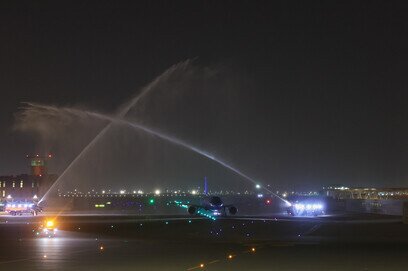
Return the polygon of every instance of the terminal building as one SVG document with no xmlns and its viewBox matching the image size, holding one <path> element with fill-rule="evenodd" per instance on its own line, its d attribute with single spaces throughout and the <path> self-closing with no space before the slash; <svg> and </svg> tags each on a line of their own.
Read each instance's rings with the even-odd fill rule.
<svg viewBox="0 0 408 271">
<path fill-rule="evenodd" d="M 33 156 L 27 156 L 30 162 L 30 167 L 31 171 L 30 174 L 11 175 L 5 176 L 0 176 L 0 201 L 10 200 L 29 201 L 42 197 L 45 193 L 55 181 L 57 178 L 57 174 L 49 174 L 47 168 L 47 160 L 51 159 L 51 155 L 44 156 L 37 155 Z"/>
<path fill-rule="evenodd" d="M 343 210 L 350 212 L 383 214 L 390 215 L 403 216 L 404 213 L 407 218 L 407 224 L 408 222 L 408 188 L 384 188 L 362 187 L 356 187 L 352 188 L 344 186 L 330 186 L 328 187 L 324 187 L 321 194 L 331 199 L 339 205 L 343 205 Z"/>
<path fill-rule="evenodd" d="M 408 188 L 384 188 L 362 187 L 354 187 L 352 188 L 344 186 L 329 186 L 323 188 L 322 193 L 324 195 L 336 199 L 364 199 L 371 200 L 390 199 L 399 200 L 408 199 Z"/>
</svg>

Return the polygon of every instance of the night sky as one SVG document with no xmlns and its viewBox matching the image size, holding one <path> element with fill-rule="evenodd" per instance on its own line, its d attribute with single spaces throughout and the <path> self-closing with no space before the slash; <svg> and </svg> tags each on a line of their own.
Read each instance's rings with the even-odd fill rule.
<svg viewBox="0 0 408 271">
<path fill-rule="evenodd" d="M 44 142 L 32 134 L 14 130 L 15 114 L 23 102 L 81 107 L 111 114 L 144 86 L 172 65 L 193 58 L 192 69 L 206 76 L 185 77 L 147 97 L 143 108 L 136 110 L 134 119 L 205 149 L 231 163 L 247 174 L 278 189 L 316 189 L 329 184 L 394 187 L 408 186 L 408 79 L 407 75 L 408 51 L 408 31 L 407 6 L 396 1 L 265 1 L 1 1 L 0 10 L 0 174 L 15 174 L 27 172 L 26 154 L 45 150 Z M 206 174 L 217 184 L 226 180 L 239 183 L 238 177 L 198 156 L 119 127 L 104 146 L 114 145 L 116 155 L 118 150 L 136 148 L 126 154 L 114 187 L 129 186 L 130 174 L 142 174 L 139 178 L 158 185 L 165 183 L 169 187 L 200 181 Z M 60 173 L 90 138 L 71 131 L 68 137 L 85 139 L 80 144 L 61 139 L 63 145 L 72 152 L 63 151 L 55 140 L 46 145 L 58 158 L 53 170 Z M 120 157 L 106 151 L 111 160 L 119 161 Z M 144 165 L 125 173 L 132 164 Z"/>
</svg>

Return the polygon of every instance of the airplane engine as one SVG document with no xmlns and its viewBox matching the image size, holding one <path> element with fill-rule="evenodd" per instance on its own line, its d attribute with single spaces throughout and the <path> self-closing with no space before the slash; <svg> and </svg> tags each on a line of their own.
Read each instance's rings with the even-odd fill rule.
<svg viewBox="0 0 408 271">
<path fill-rule="evenodd" d="M 192 215 L 196 213 L 197 209 L 196 207 L 192 206 L 191 205 L 188 209 L 188 213 Z"/>
<path fill-rule="evenodd" d="M 232 206 L 228 208 L 228 210 L 231 215 L 235 215 L 237 212 L 238 211 L 236 207 Z"/>
</svg>

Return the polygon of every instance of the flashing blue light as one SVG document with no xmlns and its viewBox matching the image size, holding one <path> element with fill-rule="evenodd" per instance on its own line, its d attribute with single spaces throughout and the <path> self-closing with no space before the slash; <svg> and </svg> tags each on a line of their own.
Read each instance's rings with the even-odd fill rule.
<svg viewBox="0 0 408 271">
<path fill-rule="evenodd" d="M 301 202 L 299 203 L 294 203 L 292 206 L 293 210 L 292 210 L 294 215 L 299 216 L 306 216 L 313 215 L 315 216 L 320 214 L 324 214 L 324 212 L 325 206 L 320 202 Z"/>
<path fill-rule="evenodd" d="M 298 204 L 294 204 L 295 209 L 298 210 L 321 210 L 323 209 L 323 205 L 319 203 L 313 204 L 305 204 L 307 205 L 300 203 L 296 203 Z"/>
</svg>

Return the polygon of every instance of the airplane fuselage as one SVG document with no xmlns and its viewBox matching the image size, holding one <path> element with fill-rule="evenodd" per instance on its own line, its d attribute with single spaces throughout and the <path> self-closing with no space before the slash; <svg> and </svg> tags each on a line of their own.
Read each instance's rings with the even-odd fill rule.
<svg viewBox="0 0 408 271">
<path fill-rule="evenodd" d="M 231 205 L 225 205 L 219 196 L 212 196 L 206 198 L 202 200 L 200 205 L 191 205 L 188 210 L 189 214 L 193 214 L 200 209 L 202 209 L 206 211 L 211 211 L 215 215 L 219 215 L 223 214 L 226 215 L 226 210 L 228 210 L 230 214 L 234 214 L 237 212 L 237 208 Z"/>
</svg>

